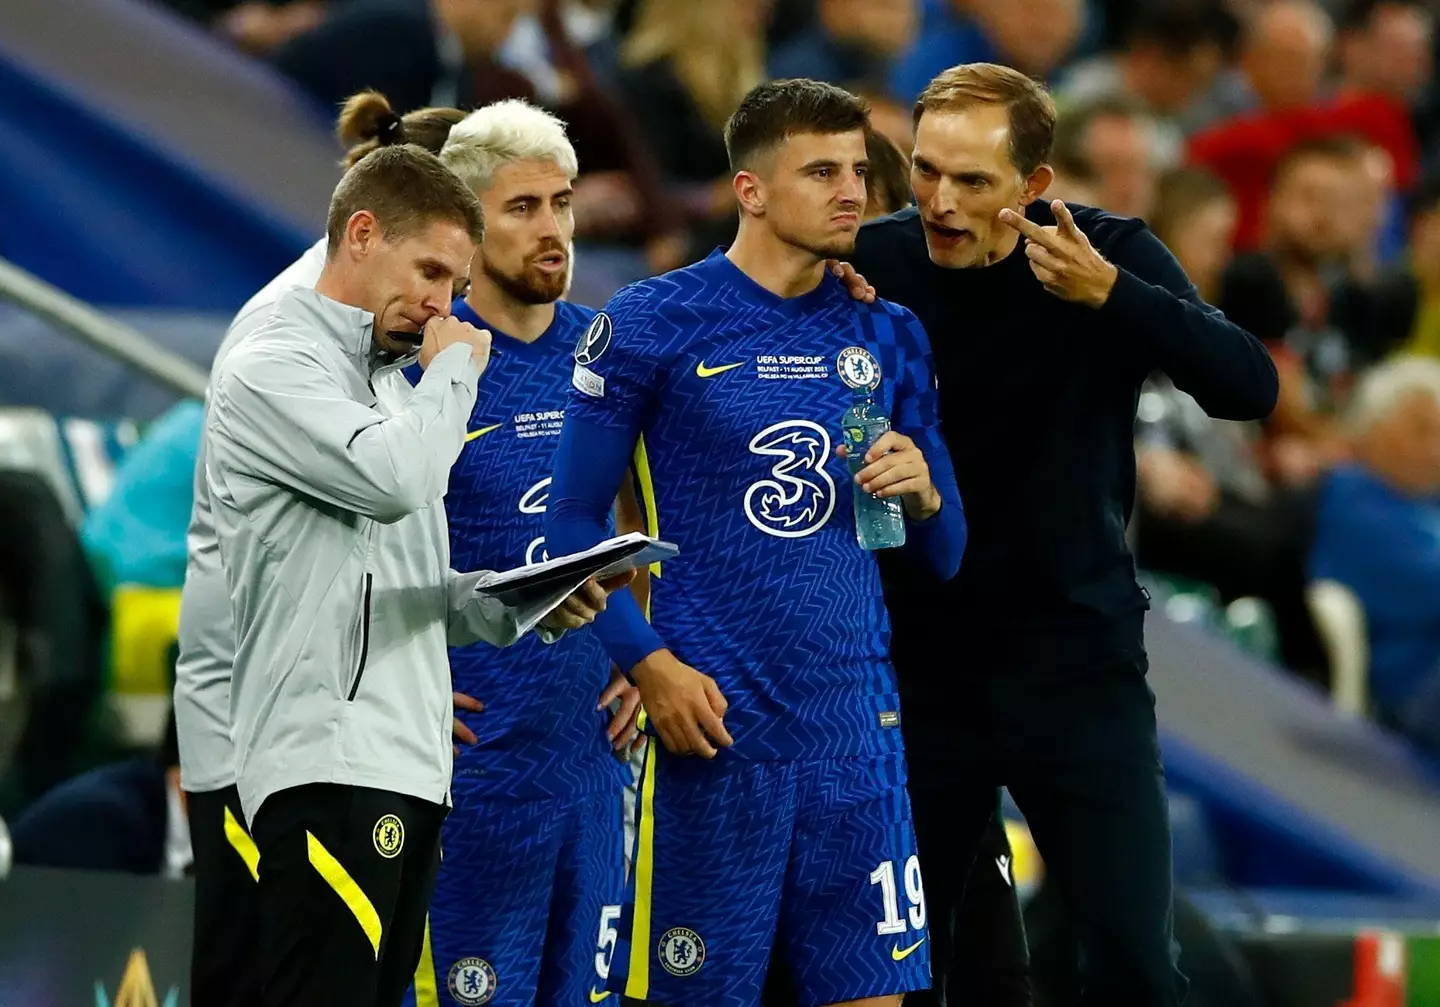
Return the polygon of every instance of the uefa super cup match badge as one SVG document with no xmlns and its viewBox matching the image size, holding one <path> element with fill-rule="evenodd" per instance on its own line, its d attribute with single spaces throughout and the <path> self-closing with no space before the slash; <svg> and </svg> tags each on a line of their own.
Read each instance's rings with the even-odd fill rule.
<svg viewBox="0 0 1440 1007">
<path fill-rule="evenodd" d="M 704 965 L 706 951 L 703 941 L 695 931 L 684 927 L 678 927 L 667 930 L 661 938 L 657 949 L 660 962 L 666 971 L 678 977 L 691 976 Z"/>
<path fill-rule="evenodd" d="M 497 976 L 493 967 L 485 960 L 475 957 L 466 957 L 455 962 L 448 973 L 447 988 L 453 1000 L 465 1007 L 480 1007 L 494 998 L 497 988 Z"/>
<path fill-rule="evenodd" d="M 583 334 L 579 337 L 574 354 L 574 361 L 581 365 L 590 365 L 597 361 L 610 346 L 613 336 L 613 325 L 609 317 L 603 312 L 599 312 L 594 318 Z"/>
<path fill-rule="evenodd" d="M 856 391 L 876 389 L 881 379 L 881 370 L 878 362 L 872 354 L 863 347 L 851 346 L 842 350 L 837 359 L 837 371 L 843 383 L 849 388 Z"/>
</svg>

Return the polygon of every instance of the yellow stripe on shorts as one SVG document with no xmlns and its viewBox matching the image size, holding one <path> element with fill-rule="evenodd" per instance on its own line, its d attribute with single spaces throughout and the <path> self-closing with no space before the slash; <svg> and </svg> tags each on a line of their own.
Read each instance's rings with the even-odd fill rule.
<svg viewBox="0 0 1440 1007">
<path fill-rule="evenodd" d="M 434 964 L 430 920 L 427 913 L 424 932 L 421 955 L 414 978 L 414 985 L 416 997 L 416 1007 L 439 1007 L 437 979 Z"/>
<path fill-rule="evenodd" d="M 639 788 L 639 825 L 634 869 L 636 882 L 634 912 L 631 932 L 629 965 L 625 993 L 627 997 L 643 1000 L 648 998 L 651 933 L 651 915 L 654 865 L 654 806 L 655 764 L 660 746 L 652 739 L 648 745 Z"/>
<path fill-rule="evenodd" d="M 379 916 L 369 898 L 344 868 L 312 833 L 307 831 L 308 858 L 311 864 L 330 887 L 334 890 L 354 916 L 369 940 L 377 961 L 382 934 L 382 926 Z"/>
<path fill-rule="evenodd" d="M 245 864 L 253 879 L 258 882 L 259 851 L 255 843 L 228 805 L 224 809 L 224 832 L 228 842 L 235 850 Z"/>
</svg>

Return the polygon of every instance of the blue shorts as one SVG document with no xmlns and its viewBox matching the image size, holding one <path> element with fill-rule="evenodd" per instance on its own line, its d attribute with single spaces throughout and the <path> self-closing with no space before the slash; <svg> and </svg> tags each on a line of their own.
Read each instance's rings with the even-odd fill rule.
<svg viewBox="0 0 1440 1007">
<path fill-rule="evenodd" d="M 602 996 L 615 944 L 624 883 L 621 787 L 572 800 L 465 800 L 459 795 L 443 830 L 441 863 L 416 981 L 405 1002 L 416 1007 L 582 1006 Z"/>
<path fill-rule="evenodd" d="M 641 778 L 635 859 L 607 989 L 633 998 L 688 1007 L 751 1007 L 758 1003 L 773 951 L 793 981 L 799 1007 L 810 1007 L 930 988 L 930 968 L 923 892 L 902 754 L 793 762 L 765 762 L 673 756 L 652 742 Z"/>
</svg>

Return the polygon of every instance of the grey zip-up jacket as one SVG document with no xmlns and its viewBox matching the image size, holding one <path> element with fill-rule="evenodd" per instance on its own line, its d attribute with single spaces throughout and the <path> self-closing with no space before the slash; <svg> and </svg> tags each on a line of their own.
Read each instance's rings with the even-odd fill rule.
<svg viewBox="0 0 1440 1007">
<path fill-rule="evenodd" d="M 271 793 L 306 783 L 326 782 L 380 789 L 446 803 L 452 767 L 452 693 L 447 647 L 481 640 L 504 647 L 517 637 L 517 620 L 499 601 L 476 590 L 483 572 L 461 575 L 449 569 L 448 533 L 442 499 L 473 406 L 479 372 L 467 346 L 452 346 L 436 356 L 413 390 L 400 370 L 408 360 L 381 363 L 373 347 L 373 315 L 301 287 L 282 293 L 268 322 L 233 348 L 215 374 L 205 432 L 206 479 L 234 623 L 235 655 L 229 701 L 239 797 L 250 822 Z"/>
<path fill-rule="evenodd" d="M 230 732 L 230 681 L 235 649 L 228 588 L 221 564 L 205 470 L 205 446 L 202 439 L 197 456 L 191 517 L 187 533 L 187 561 L 178 634 L 179 650 L 173 699 L 183 789 L 191 793 L 215 791 L 235 783 L 234 755 Z M 236 314 L 212 363 L 212 380 L 233 347 L 268 321 L 282 292 L 296 286 L 313 288 L 322 273 L 327 255 L 327 242 L 323 237 L 252 297 Z"/>
</svg>

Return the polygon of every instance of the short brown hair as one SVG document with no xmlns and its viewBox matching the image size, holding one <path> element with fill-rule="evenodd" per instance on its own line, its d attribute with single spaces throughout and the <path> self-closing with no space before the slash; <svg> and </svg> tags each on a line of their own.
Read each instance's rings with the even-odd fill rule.
<svg viewBox="0 0 1440 1007">
<path fill-rule="evenodd" d="M 914 121 L 917 127 L 924 113 L 958 111 L 980 104 L 996 104 L 1005 106 L 1009 115 L 1010 157 L 1015 167 L 1026 176 L 1048 161 L 1054 141 L 1056 114 L 1054 102 L 1043 85 L 1017 70 L 993 63 L 971 63 L 954 66 L 935 77 L 922 92 L 914 107 Z"/>
<path fill-rule="evenodd" d="M 895 212 L 909 205 L 911 199 L 909 158 L 894 141 L 870 127 L 866 131 L 866 149 L 869 166 L 866 176 L 867 200 L 867 214 L 877 215 Z"/>
<path fill-rule="evenodd" d="M 478 247 L 484 236 L 483 216 L 477 198 L 457 176 L 444 167 L 436 156 L 412 144 L 381 147 L 366 155 L 344 175 L 334 191 L 327 216 L 327 237 L 331 254 L 340 246 L 347 223 L 354 214 L 365 209 L 374 215 L 385 238 L 397 241 L 436 221 L 452 222 L 464 228 Z"/>
<path fill-rule="evenodd" d="M 1067 104 L 1059 114 L 1055 124 L 1049 160 L 1057 170 L 1078 181 L 1092 181 L 1095 174 L 1086 146 L 1090 127 L 1099 120 L 1111 118 L 1147 123 L 1151 121 L 1150 114 L 1138 100 L 1121 94 L 1109 94 L 1071 105 Z"/>
<path fill-rule="evenodd" d="M 1179 167 L 1168 172 L 1159 179 L 1154 208 L 1151 214 L 1151 229 L 1160 240 L 1169 245 L 1195 212 L 1219 200 L 1233 200 L 1233 196 L 1224 181 L 1207 170 L 1191 167 Z"/>
<path fill-rule="evenodd" d="M 811 133 L 826 135 L 865 130 L 869 124 L 867 104 L 863 99 L 836 85 L 809 79 L 785 79 L 759 85 L 748 93 L 726 124 L 724 135 L 731 171 L 737 171 L 749 166 L 756 154 L 767 151 L 793 135 Z"/>
<path fill-rule="evenodd" d="M 411 143 L 438 155 L 446 142 L 451 128 L 466 117 L 467 113 L 459 109 L 435 107 L 414 110 L 402 116 L 394 112 L 389 100 L 377 90 L 366 90 L 353 95 L 343 103 L 336 125 L 336 136 L 348 149 L 341 163 L 344 168 L 351 168 L 366 155 L 382 146 Z"/>
<path fill-rule="evenodd" d="M 1326 134 L 1301 140 L 1288 148 L 1277 162 L 1272 175 L 1272 186 L 1277 184 L 1289 174 L 1297 164 L 1307 160 L 1322 160 L 1336 162 L 1360 163 L 1368 148 L 1367 142 L 1352 134 Z"/>
</svg>

